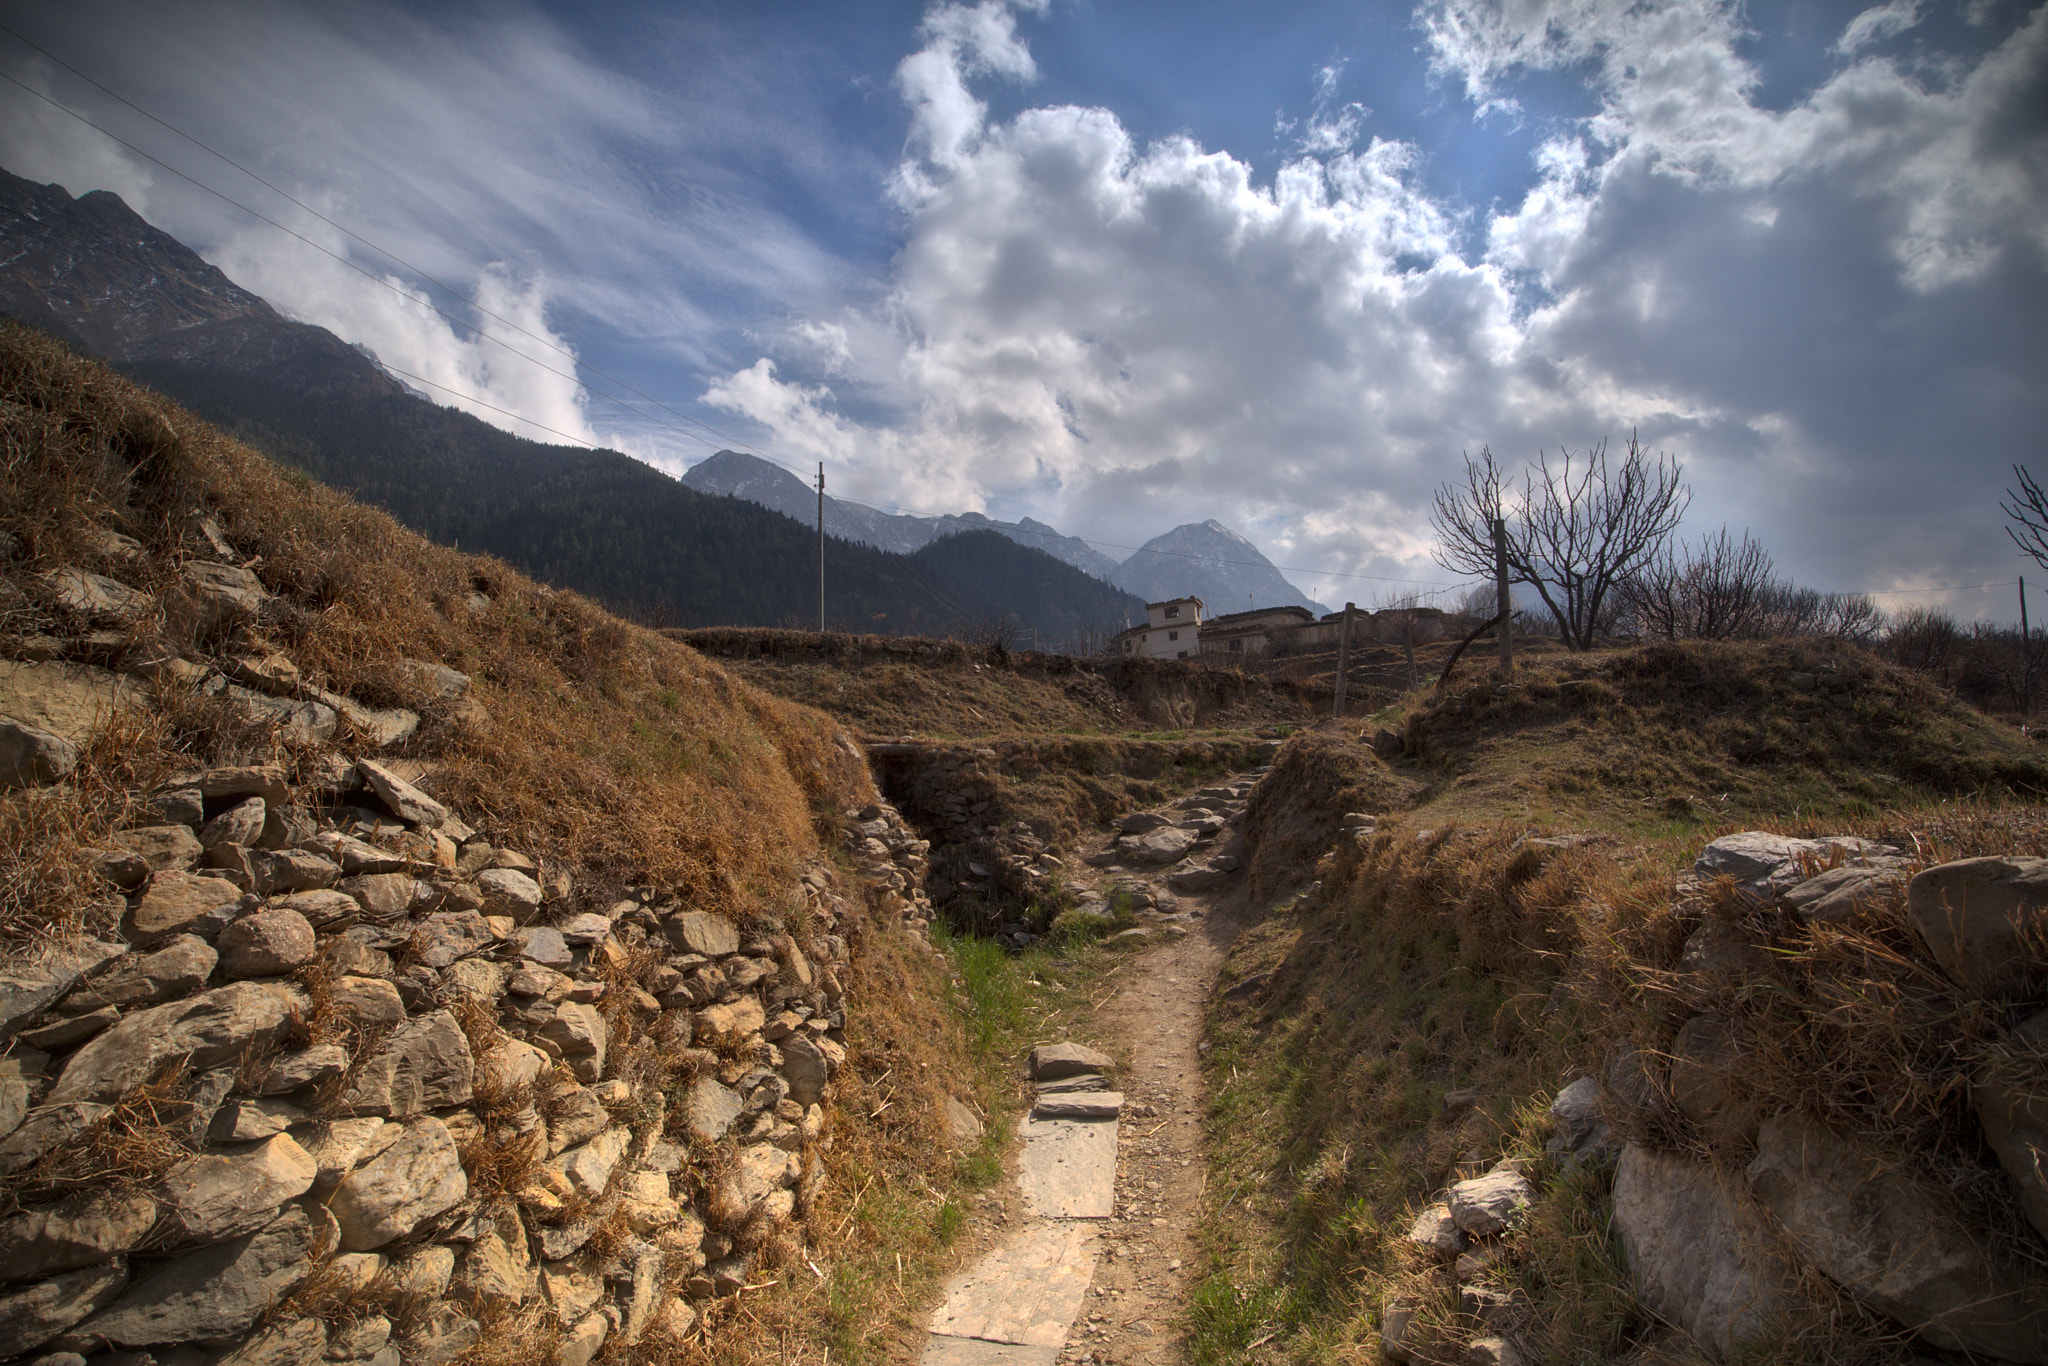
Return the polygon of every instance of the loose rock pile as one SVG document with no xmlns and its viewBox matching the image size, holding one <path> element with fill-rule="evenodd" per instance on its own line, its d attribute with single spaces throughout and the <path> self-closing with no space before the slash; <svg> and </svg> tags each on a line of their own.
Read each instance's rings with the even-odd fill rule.
<svg viewBox="0 0 2048 1366">
<path fill-rule="evenodd" d="M 845 813 L 864 897 L 827 865 L 807 870 L 783 906 L 740 925 L 646 885 L 594 905 L 566 874 L 493 842 L 419 788 L 404 765 L 333 759 L 313 781 L 293 786 L 276 766 L 211 769 L 147 795 L 153 822 L 117 832 L 97 867 L 127 898 L 118 939 L 71 946 L 0 978 L 0 1359 L 38 1353 L 51 1366 L 120 1350 L 122 1363 L 441 1363 L 493 1329 L 552 1346 L 542 1358 L 582 1366 L 607 1344 L 689 1334 L 707 1300 L 737 1292 L 771 1242 L 796 1240 L 832 1141 L 821 1098 L 845 1056 L 847 935 L 872 912 L 922 929 L 925 846 L 881 803 Z M 34 747 L 15 781 L 52 781 L 65 766 Z M 311 737 L 346 712 L 295 698 Z"/>
</svg>

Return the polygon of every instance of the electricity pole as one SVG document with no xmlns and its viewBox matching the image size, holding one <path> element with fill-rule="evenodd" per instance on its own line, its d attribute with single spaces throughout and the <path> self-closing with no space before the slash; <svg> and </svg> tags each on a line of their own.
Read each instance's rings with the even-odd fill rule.
<svg viewBox="0 0 2048 1366">
<path fill-rule="evenodd" d="M 825 631 L 825 544 L 823 524 L 824 500 L 824 471 L 822 461 L 818 465 L 817 485 L 818 497 L 817 525 L 818 531 L 818 559 L 819 581 L 818 593 L 819 615 L 818 628 L 821 634 Z"/>
<path fill-rule="evenodd" d="M 1350 646 L 1355 605 L 1348 601 L 1345 606 L 1340 637 L 1337 670 L 1334 694 L 1333 717 L 1341 719 L 1345 712 Z"/>
</svg>

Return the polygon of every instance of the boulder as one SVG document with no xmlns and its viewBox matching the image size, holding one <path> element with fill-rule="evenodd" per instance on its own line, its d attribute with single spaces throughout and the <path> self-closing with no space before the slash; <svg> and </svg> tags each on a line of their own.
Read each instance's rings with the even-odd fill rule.
<svg viewBox="0 0 2048 1366">
<path fill-rule="evenodd" d="M 312 1271 L 315 1248 L 311 1221 L 303 1208 L 293 1203 L 260 1231 L 167 1258 L 131 1287 L 112 1305 L 76 1326 L 63 1341 L 85 1344 L 143 1347 L 225 1339 L 243 1333 Z"/>
<path fill-rule="evenodd" d="M 275 976 L 292 971 L 313 959 L 317 946 L 315 933 L 309 922 L 295 910 L 275 905 L 238 918 L 220 932 L 217 939 L 222 973 L 232 979 Z"/>
<path fill-rule="evenodd" d="M 527 1237 L 516 1206 L 504 1203 L 492 1211 L 489 1229 L 462 1254 L 456 1283 L 467 1297 L 490 1307 L 512 1309 L 535 1294 L 536 1286 Z"/>
<path fill-rule="evenodd" d="M 39 577 L 52 598 L 66 610 L 93 623 L 123 628 L 135 625 L 149 612 L 153 601 L 149 596 L 113 578 L 67 566 L 43 574 Z"/>
<path fill-rule="evenodd" d="M 0 1355 L 11 1357 L 45 1344 L 113 1300 L 126 1285 L 128 1274 L 125 1259 L 118 1258 L 103 1264 L 58 1275 L 47 1280 L 0 1292 Z"/>
<path fill-rule="evenodd" d="M 602 1077 L 608 1031 L 602 1016 L 593 1006 L 583 1002 L 565 1000 L 557 1005 L 553 1017 L 539 1030 L 538 1039 L 557 1048 L 578 1080 L 590 1085 Z"/>
<path fill-rule="evenodd" d="M 9 719 L 0 718 L 0 791 L 40 786 L 59 781 L 76 769 L 79 749 L 72 742 L 35 726 Z"/>
<path fill-rule="evenodd" d="M 1770 898 L 1795 886 L 1807 878 L 1801 863 L 1826 862 L 1838 851 L 1852 858 L 1882 857 L 1892 852 L 1884 845 L 1852 837 L 1801 839 L 1768 832 L 1754 831 L 1722 836 L 1704 847 L 1692 866 L 1696 876 L 1709 881 L 1724 876 L 1732 877 L 1743 890 L 1755 896 Z"/>
<path fill-rule="evenodd" d="M 1548 1108 L 1555 1125 L 1555 1133 L 1546 1145 L 1546 1151 L 1553 1159 L 1565 1165 L 1577 1162 L 1603 1163 L 1613 1157 L 1619 1149 L 1602 1109 L 1602 1089 L 1597 1079 L 1583 1076 L 1563 1089 Z"/>
<path fill-rule="evenodd" d="M 75 1195 L 57 1204 L 22 1211 L 0 1223 L 0 1280 L 8 1281 L 41 1277 L 103 1262 L 132 1250 L 150 1230 L 156 1220 L 157 1206 L 148 1195 L 132 1191 L 95 1190 Z"/>
<path fill-rule="evenodd" d="M 2023 1023 L 2018 1030 L 2020 1055 L 2010 1067 L 1988 1066 L 1981 1071 L 1971 1096 L 1984 1136 L 2010 1178 L 2021 1212 L 2043 1238 L 2048 1238 L 2048 1156 L 2048 1088 L 2042 1085 L 2041 1055 L 2048 1055 L 2048 1012 L 2041 1012 Z"/>
<path fill-rule="evenodd" d="M 110 1102 L 154 1076 L 167 1063 L 180 1058 L 195 1072 L 238 1060 L 250 1050 L 276 1043 L 308 1011 L 309 1000 L 295 985 L 278 981 L 244 981 L 130 1014 L 75 1053 L 47 1099 L 53 1104 L 71 1101 Z"/>
<path fill-rule="evenodd" d="M 151 872 L 185 871 L 195 867 L 205 847 L 188 826 L 181 824 L 167 824 L 132 828 L 115 832 L 107 838 L 115 848 L 140 857 Z"/>
<path fill-rule="evenodd" d="M 1084 1073 L 1102 1073 L 1113 1069 L 1114 1061 L 1103 1053 L 1072 1042 L 1063 1042 L 1058 1044 L 1040 1045 L 1033 1049 L 1028 1059 L 1027 1072 L 1033 1081 L 1053 1080 Z"/>
<path fill-rule="evenodd" d="M 1503 1233 L 1516 1216 L 1534 1200 L 1534 1189 L 1525 1177 L 1510 1167 L 1501 1167 L 1482 1176 L 1453 1184 L 1448 1193 L 1448 1208 L 1459 1227 L 1469 1234 L 1484 1237 Z"/>
<path fill-rule="evenodd" d="M 211 937 L 238 909 L 243 892 L 239 886 L 223 878 L 173 871 L 157 872 L 130 914 L 129 925 L 135 937 L 143 941 L 189 932 Z"/>
<path fill-rule="evenodd" d="M 329 1006 L 333 1016 L 346 1022 L 360 1033 L 395 1025 L 407 1018 L 403 1002 L 394 984 L 382 978 L 349 975 L 337 980 L 330 991 Z"/>
<path fill-rule="evenodd" d="M 88 941 L 80 945 L 60 947 L 46 955 L 40 962 L 16 968 L 0 977 L 0 1044 L 13 1037 L 29 1020 L 71 989 L 83 976 L 127 951 L 122 944 Z"/>
<path fill-rule="evenodd" d="M 515 931 L 514 940 L 519 956 L 524 960 L 549 968 L 567 968 L 575 962 L 575 955 L 562 933 L 553 927 L 537 926 Z"/>
<path fill-rule="evenodd" d="M 538 883 L 524 872 L 505 868 L 493 868 L 479 873 L 476 878 L 477 886 L 484 896 L 486 907 L 494 913 L 512 915 L 516 919 L 536 912 L 542 903 L 543 893 Z"/>
<path fill-rule="evenodd" d="M 143 701 L 145 691 L 127 676 L 107 670 L 68 662 L 0 660 L 0 716 L 82 748 L 97 727 L 116 712 Z"/>
<path fill-rule="evenodd" d="M 348 1068 L 348 1051 L 338 1044 L 314 1045 L 281 1055 L 255 1080 L 254 1088 L 259 1095 L 272 1096 L 285 1094 L 328 1081 L 340 1076 Z"/>
<path fill-rule="evenodd" d="M 780 1045 L 784 1059 L 783 1074 L 789 1084 L 789 1099 L 803 1107 L 819 1102 L 825 1084 L 846 1060 L 843 1047 L 826 1036 L 797 1033 L 789 1036 Z"/>
<path fill-rule="evenodd" d="M 1166 879 L 1167 887 L 1177 894 L 1194 895 L 1216 890 L 1228 881 L 1228 871 L 1213 866 L 1182 870 L 1169 874 Z"/>
<path fill-rule="evenodd" d="M 419 883 L 407 873 L 365 874 L 344 879 L 338 888 L 358 905 L 362 913 L 374 920 L 387 921 L 408 915 L 418 897 Z"/>
<path fill-rule="evenodd" d="M 223 843 L 228 843 L 250 848 L 255 846 L 263 831 L 267 818 L 267 805 L 261 797 L 250 797 L 238 803 L 205 823 L 198 835 L 199 843 L 207 850 Z"/>
<path fill-rule="evenodd" d="M 487 949 L 496 943 L 496 936 L 481 914 L 473 911 L 441 912 L 430 915 L 416 927 L 414 937 L 415 958 L 427 966 L 438 969 L 445 968 L 459 960 Z"/>
<path fill-rule="evenodd" d="M 360 903 L 346 893 L 336 889 L 316 889 L 289 894 L 274 900 L 271 904 L 295 911 L 317 929 L 323 929 L 359 915 L 362 910 Z"/>
<path fill-rule="evenodd" d="M 737 953 L 739 946 L 738 930 L 728 921 L 709 912 L 689 911 L 677 915 L 664 922 L 664 929 L 677 952 L 700 954 L 710 958 L 718 958 Z"/>
<path fill-rule="evenodd" d="M 433 1116 L 424 1116 L 407 1125 L 398 1140 L 339 1184 L 328 1206 L 340 1228 L 341 1250 L 353 1252 L 373 1250 L 412 1232 L 421 1222 L 451 1209 L 467 1195 L 469 1187 L 454 1140 L 445 1124 Z"/>
<path fill-rule="evenodd" d="M 268 896 L 328 889 L 342 876 L 340 866 L 318 854 L 304 849 L 255 849 L 247 856 L 258 893 Z"/>
<path fill-rule="evenodd" d="M 1794 1269 L 1774 1240 L 1767 1220 L 1737 1181 L 1723 1175 L 1710 1164 L 1629 1143 L 1622 1150 L 1613 1188 L 1613 1216 L 1639 1296 L 1656 1314 L 1680 1326 L 1724 1358 L 1739 1355 L 1746 1341 L 1789 1321 L 1799 1303 L 1794 1292 Z"/>
<path fill-rule="evenodd" d="M 1931 955 L 1953 982 L 1991 998 L 2023 994 L 2048 976 L 2048 859 L 1989 857 L 1960 860 L 1930 868 L 1914 877 L 1908 887 L 1907 913 Z"/>
<path fill-rule="evenodd" d="M 392 1142 L 402 1133 L 402 1129 L 375 1116 L 315 1122 L 303 1127 L 296 1136 L 315 1161 L 317 1170 L 313 1189 L 316 1193 L 328 1191 L 351 1172 L 360 1161 L 375 1156 L 390 1144 L 382 1141 L 386 1129 Z"/>
<path fill-rule="evenodd" d="M 1806 923 L 1841 923 L 1897 893 L 1903 881 L 1904 859 L 1879 858 L 1864 864 L 1845 864 L 1799 883 L 1784 894 L 1784 899 Z"/>
<path fill-rule="evenodd" d="M 631 1143 L 631 1132 L 623 1127 L 614 1127 L 579 1145 L 548 1160 L 546 1167 L 562 1176 L 574 1193 L 588 1199 L 595 1199 L 603 1194 L 617 1164 Z"/>
<path fill-rule="evenodd" d="M 1146 834 L 1173 824 L 1169 818 L 1156 812 L 1139 811 L 1128 814 L 1119 821 L 1117 827 L 1120 833 L 1133 836 Z"/>
<path fill-rule="evenodd" d="M 200 989 L 210 977 L 218 960 L 214 948 L 197 936 L 183 935 L 175 937 L 156 952 L 135 957 L 77 987 L 64 999 L 64 1008 L 95 1008 L 110 1005 L 132 1008 L 180 998 Z"/>
<path fill-rule="evenodd" d="M 215 632 L 237 623 L 253 620 L 260 614 L 269 596 L 254 573 L 247 569 L 223 563 L 191 560 L 182 567 L 182 587 L 198 610 L 198 625 L 202 634 Z"/>
<path fill-rule="evenodd" d="M 248 1233 L 269 1223 L 278 1207 L 311 1189 L 318 1168 L 312 1156 L 288 1135 L 279 1132 L 261 1143 L 232 1153 L 199 1155 L 168 1174 L 159 1190 L 183 1242 L 211 1242 Z"/>
<path fill-rule="evenodd" d="M 1466 1240 L 1447 1204 L 1439 1202 L 1429 1206 L 1416 1216 L 1408 1235 L 1409 1241 L 1444 1259 L 1453 1258 L 1464 1250 Z"/>
<path fill-rule="evenodd" d="M 451 1012 L 443 1009 L 409 1020 L 397 1027 L 370 1058 L 361 1064 L 340 1102 L 351 1114 L 403 1119 L 426 1111 L 468 1103 L 474 1092 L 474 1060 L 468 1040 Z"/>
<path fill-rule="evenodd" d="M 385 806 L 403 822 L 429 830 L 439 828 L 450 815 L 445 807 L 382 765 L 362 759 L 356 766 L 359 773 Z"/>
<path fill-rule="evenodd" d="M 736 1222 L 763 1205 L 776 1193 L 795 1184 L 801 1173 L 801 1161 L 794 1155 L 770 1144 L 755 1144 L 741 1149 L 733 1166 L 718 1178 L 715 1197 Z"/>
<path fill-rule="evenodd" d="M 1758 1132 L 1757 1155 L 1746 1170 L 1750 1188 L 1769 1208 L 1807 1261 L 1872 1307 L 1918 1333 L 1934 1346 L 2025 1363 L 2048 1363 L 2048 1275 L 2003 1261 L 1988 1239 L 1961 1223 L 1947 1194 L 1925 1186 L 1804 1116 L 1786 1113 L 1765 1121 Z"/>
<path fill-rule="evenodd" d="M 1178 861 L 1199 841 L 1196 832 L 1176 827 L 1164 827 L 1139 836 L 1127 836 L 1117 840 L 1117 848 L 1126 860 L 1143 865 L 1164 866 Z"/>
</svg>

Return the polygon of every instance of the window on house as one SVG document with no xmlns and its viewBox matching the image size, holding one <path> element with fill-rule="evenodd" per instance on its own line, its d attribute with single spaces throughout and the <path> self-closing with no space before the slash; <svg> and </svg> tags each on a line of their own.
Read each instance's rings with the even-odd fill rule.
<svg viewBox="0 0 2048 1366">
<path fill-rule="evenodd" d="M 1240 639 L 1234 639 L 1229 642 L 1229 650 L 1237 652 L 1241 652 L 1243 648 L 1243 641 Z"/>
<path fill-rule="evenodd" d="M 1166 607 L 1164 614 L 1166 618 L 1175 618 L 1179 616 L 1180 609 L 1177 605 Z"/>
<path fill-rule="evenodd" d="M 1169 641 L 1177 641 L 1178 637 L 1178 631 L 1170 631 L 1167 633 Z"/>
</svg>

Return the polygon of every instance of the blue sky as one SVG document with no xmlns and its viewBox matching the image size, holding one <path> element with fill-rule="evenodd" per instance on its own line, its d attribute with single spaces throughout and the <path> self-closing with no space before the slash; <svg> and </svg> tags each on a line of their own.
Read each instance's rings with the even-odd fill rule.
<svg viewBox="0 0 2048 1366">
<path fill-rule="evenodd" d="M 1682 459 L 1695 492 L 1688 533 L 1749 527 L 1799 581 L 1826 589 L 1887 590 L 2009 581 L 2030 566 L 2004 543 L 1997 503 L 2016 460 L 2048 471 L 2048 11 L 2024 1 L 1733 4 L 1700 0 L 1427 0 L 1417 3 L 721 3 L 608 6 L 81 3 L 11 8 L 3 21 L 52 54 L 411 263 L 396 266 L 0 33 L 0 69 L 190 175 L 307 233 L 401 293 L 238 213 L 11 85 L 0 87 L 0 166 L 80 192 L 109 188 L 271 301 L 455 392 L 678 470 L 731 439 L 803 468 L 823 459 L 834 491 L 893 507 L 1033 516 L 1115 547 L 1209 516 L 1243 530 L 1322 600 L 1385 600 L 1400 581 L 1450 582 L 1430 558 L 1428 495 L 1483 444 L 1512 463 L 1629 434 Z M 453 327 L 422 305 L 429 298 L 557 368 L 564 359 L 425 283 L 424 272 L 659 401 L 628 406 Z M 2010 616 L 2009 588 L 1886 598 Z"/>
</svg>

